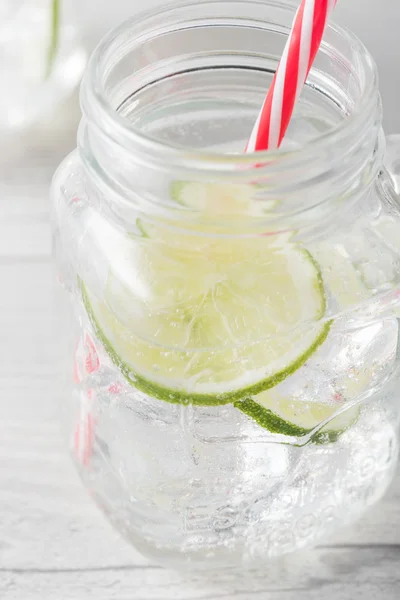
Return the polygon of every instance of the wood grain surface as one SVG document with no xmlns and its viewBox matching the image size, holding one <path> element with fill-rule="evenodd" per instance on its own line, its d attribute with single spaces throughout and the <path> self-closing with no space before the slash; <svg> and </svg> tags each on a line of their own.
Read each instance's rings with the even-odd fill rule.
<svg viewBox="0 0 400 600">
<path fill-rule="evenodd" d="M 0 600 L 7 600 L 304 600 L 397 600 L 400 595 L 400 476 L 395 482 L 385 499 L 350 531 L 344 532 L 327 546 L 266 566 L 263 571 L 247 575 L 213 573 L 188 577 L 150 564 L 123 541 L 92 504 L 74 471 L 64 446 L 58 423 L 57 390 L 53 377 L 58 344 L 54 331 L 55 315 L 52 299 L 53 273 L 51 267 L 48 186 L 52 172 L 60 159 L 73 145 L 73 130 L 77 115 L 76 100 L 64 107 L 63 119 L 56 117 L 57 127 L 30 133 L 29 144 L 24 140 L 3 154 L 0 179 L 1 206 L 0 233 L 0 546 Z"/>
</svg>

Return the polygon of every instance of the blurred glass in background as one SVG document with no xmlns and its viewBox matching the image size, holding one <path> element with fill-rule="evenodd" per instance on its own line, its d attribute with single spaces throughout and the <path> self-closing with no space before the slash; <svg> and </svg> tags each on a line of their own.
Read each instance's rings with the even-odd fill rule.
<svg viewBox="0 0 400 600">
<path fill-rule="evenodd" d="M 70 93 L 80 80 L 86 61 L 86 54 L 81 42 L 79 22 L 77 15 L 78 2 L 74 0 L 0 0 L 0 136 L 12 135 L 50 115 L 61 100 Z"/>
</svg>

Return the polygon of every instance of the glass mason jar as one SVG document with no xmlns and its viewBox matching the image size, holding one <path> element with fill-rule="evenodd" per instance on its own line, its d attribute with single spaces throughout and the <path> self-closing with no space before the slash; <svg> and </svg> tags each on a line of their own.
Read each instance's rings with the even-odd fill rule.
<svg viewBox="0 0 400 600">
<path fill-rule="evenodd" d="M 181 568 L 252 567 L 268 558 L 313 545 L 358 517 L 383 495 L 395 472 L 398 450 L 398 311 L 400 288 L 400 217 L 396 175 L 396 138 L 386 159 L 376 69 L 368 52 L 352 34 L 331 24 L 303 92 L 281 151 L 246 155 L 242 153 L 290 30 L 294 9 L 290 1 L 221 1 L 170 6 L 130 21 L 106 37 L 94 53 L 82 85 L 83 118 L 78 136 L 78 149 L 63 161 L 53 180 L 54 238 L 59 277 L 73 311 L 66 312 L 65 365 L 62 370 L 65 417 L 75 458 L 82 479 L 109 519 L 141 552 L 157 561 Z"/>
<path fill-rule="evenodd" d="M 77 16 L 74 10 L 75 2 L 60 0 L 0 0 L 0 132 L 4 133 L 17 131 L 46 115 L 78 82 L 83 72 L 86 56 L 79 39 Z"/>
</svg>

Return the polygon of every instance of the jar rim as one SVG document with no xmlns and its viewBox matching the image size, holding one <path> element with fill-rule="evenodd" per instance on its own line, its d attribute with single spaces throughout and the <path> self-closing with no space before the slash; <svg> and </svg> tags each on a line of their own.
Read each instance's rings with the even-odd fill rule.
<svg viewBox="0 0 400 600">
<path fill-rule="evenodd" d="M 333 146 L 349 143 L 363 126 L 379 103 L 378 82 L 378 73 L 376 65 L 368 50 L 355 34 L 346 28 L 331 22 L 327 28 L 346 41 L 358 57 L 357 67 L 362 73 L 363 88 L 360 92 L 360 101 L 348 116 L 331 128 L 305 143 L 300 148 L 259 151 L 255 153 L 231 154 L 216 151 L 193 149 L 162 141 L 144 132 L 124 117 L 110 104 L 102 80 L 102 71 L 113 47 L 117 47 L 120 41 L 130 35 L 150 39 L 163 32 L 173 31 L 173 25 L 178 26 L 183 24 L 177 20 L 161 27 L 145 28 L 156 18 L 173 14 L 193 6 L 193 0 L 185 0 L 181 2 L 170 2 L 156 9 L 141 12 L 110 31 L 97 46 L 91 57 L 81 85 L 81 104 L 83 113 L 87 119 L 89 111 L 91 125 L 95 125 L 121 145 L 132 151 L 137 151 L 160 162 L 196 171 L 229 172 L 268 165 L 269 170 L 279 172 L 295 162 L 296 167 L 309 163 L 311 153 L 315 155 Z M 289 10 L 295 13 L 296 7 L 291 0 L 234 0 L 234 4 L 246 6 L 270 6 Z M 197 8 L 232 4 L 231 0 L 203 0 L 195 4 Z M 204 16 L 203 24 L 207 26 L 207 16 Z M 241 16 L 234 19 L 240 22 Z"/>
</svg>

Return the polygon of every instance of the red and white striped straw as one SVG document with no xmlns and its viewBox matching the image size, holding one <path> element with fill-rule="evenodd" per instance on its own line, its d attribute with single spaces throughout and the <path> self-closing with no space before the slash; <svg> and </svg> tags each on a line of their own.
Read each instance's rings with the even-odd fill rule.
<svg viewBox="0 0 400 600">
<path fill-rule="evenodd" d="M 326 24 L 338 0 L 303 0 L 296 14 L 290 34 L 271 86 L 257 120 L 246 148 L 246 153 L 279 148 L 287 129 L 297 100 L 301 92 L 321 43 Z"/>
</svg>

